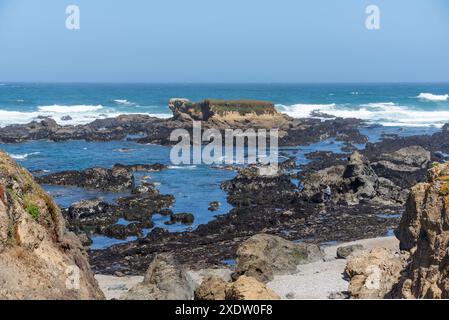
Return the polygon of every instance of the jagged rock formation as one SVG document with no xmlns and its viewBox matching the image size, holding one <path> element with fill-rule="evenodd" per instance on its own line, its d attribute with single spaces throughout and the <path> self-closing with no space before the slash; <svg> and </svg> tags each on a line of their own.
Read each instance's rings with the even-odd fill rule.
<svg viewBox="0 0 449 320">
<path fill-rule="evenodd" d="M 407 267 L 399 284 L 393 292 L 393 296 L 408 298 L 449 298 L 449 163 L 433 167 L 428 173 L 428 182 L 419 184 L 412 188 L 407 204 L 406 211 L 396 232 L 402 249 L 410 251 L 411 255 L 410 263 Z"/>
<path fill-rule="evenodd" d="M 64 220 L 58 207 L 33 179 L 30 173 L 16 164 L 10 157 L 0 151 L 0 299 L 100 299 L 104 298 L 90 269 L 86 253 L 79 239 L 74 234 L 65 232 Z"/>
<path fill-rule="evenodd" d="M 169 254 L 159 254 L 154 259 L 150 265 L 145 275 L 143 282 L 134 287 L 121 298 L 125 300 L 192 300 L 194 291 L 193 286 L 193 282 L 180 264 Z"/>
<path fill-rule="evenodd" d="M 350 281 L 348 290 L 351 298 L 356 299 L 379 299 L 383 298 L 389 293 L 400 278 L 408 256 L 382 248 L 376 248 L 370 251 L 364 251 L 353 256 L 348 262 L 344 273 L 349 277 Z"/>
<path fill-rule="evenodd" d="M 313 244 L 298 243 L 298 244 L 286 240 L 280 237 L 266 234 L 257 234 L 246 241 L 237 249 L 237 263 L 234 278 L 244 275 L 252 277 L 262 282 L 267 282 L 273 279 L 273 275 L 278 275 L 295 273 L 298 265 L 317 261 L 323 258 L 324 254 L 318 246 Z"/>
</svg>

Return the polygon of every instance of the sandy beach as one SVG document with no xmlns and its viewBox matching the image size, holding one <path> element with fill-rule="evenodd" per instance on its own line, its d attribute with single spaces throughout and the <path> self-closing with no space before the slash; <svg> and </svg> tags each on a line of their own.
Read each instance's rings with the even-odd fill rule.
<svg viewBox="0 0 449 320">
<path fill-rule="evenodd" d="M 284 299 L 288 300 L 319 299 L 338 299 L 343 297 L 340 293 L 347 290 L 349 282 L 345 280 L 343 275 L 347 260 L 336 258 L 337 248 L 348 245 L 361 244 L 368 250 L 376 247 L 380 247 L 393 250 L 399 250 L 399 241 L 394 237 L 386 237 L 382 238 L 367 239 L 335 245 L 323 247 L 326 256 L 321 261 L 298 266 L 298 271 L 296 274 L 280 276 L 275 276 L 273 280 L 266 285 Z M 135 285 L 143 280 L 143 276 L 127 276 L 121 277 L 96 274 L 96 278 L 107 299 L 117 299 Z M 188 271 L 196 287 L 200 285 L 202 280 L 211 275 L 218 276 L 228 281 L 233 270 L 227 269 L 206 269 L 198 271 Z"/>
</svg>

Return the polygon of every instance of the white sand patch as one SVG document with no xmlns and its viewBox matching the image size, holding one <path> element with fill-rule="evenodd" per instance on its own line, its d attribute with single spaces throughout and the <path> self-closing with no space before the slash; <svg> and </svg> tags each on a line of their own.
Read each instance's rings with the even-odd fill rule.
<svg viewBox="0 0 449 320">
<path fill-rule="evenodd" d="M 355 244 L 361 244 L 367 250 L 377 247 L 381 247 L 394 250 L 399 250 L 399 241 L 394 237 L 386 237 L 382 238 L 368 239 L 324 247 L 325 255 L 324 260 L 317 262 L 298 266 L 298 272 L 292 275 L 276 276 L 267 286 L 273 290 L 284 299 L 310 300 L 313 299 L 329 299 L 330 294 L 337 294 L 341 292 L 347 291 L 349 282 L 345 280 L 343 275 L 347 260 L 341 259 L 336 259 L 337 247 Z M 117 299 L 135 285 L 143 281 L 143 276 L 127 276 L 121 277 L 105 275 L 95 275 L 96 278 L 107 299 Z M 187 271 L 192 279 L 195 287 L 199 286 L 203 279 L 211 275 L 220 277 L 226 280 L 230 280 L 230 276 L 232 272 L 230 269 L 205 269 L 197 271 Z"/>
<path fill-rule="evenodd" d="M 347 291 L 349 283 L 344 277 L 344 270 L 346 266 L 347 260 L 343 259 L 336 259 L 337 247 L 355 244 L 362 244 L 365 249 L 371 249 L 377 247 L 382 247 L 394 250 L 399 250 L 399 241 L 394 237 L 382 238 L 368 239 L 346 243 L 325 247 L 325 257 L 322 261 L 298 266 L 298 273 L 292 275 L 280 276 L 275 276 L 274 280 L 268 283 L 268 287 L 280 295 L 282 299 L 296 299 L 300 300 L 323 299 L 329 299 L 330 294 L 337 294 L 341 292 Z"/>
</svg>

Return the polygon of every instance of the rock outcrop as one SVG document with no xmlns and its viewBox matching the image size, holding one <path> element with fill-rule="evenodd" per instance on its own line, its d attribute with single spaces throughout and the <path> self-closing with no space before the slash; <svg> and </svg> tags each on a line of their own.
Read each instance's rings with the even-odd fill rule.
<svg viewBox="0 0 449 320">
<path fill-rule="evenodd" d="M 65 231 L 64 220 L 59 209 L 48 194 L 46 194 L 34 180 L 30 173 L 16 164 L 6 153 L 0 152 L 0 299 L 103 299 L 104 297 L 90 269 L 86 253 L 79 239 L 73 234 Z"/>
<path fill-rule="evenodd" d="M 348 262 L 344 273 L 349 277 L 350 281 L 348 290 L 351 298 L 356 299 L 382 299 L 390 292 L 401 277 L 401 273 L 405 266 L 408 255 L 393 252 L 383 248 L 376 248 L 370 251 L 364 251 L 352 257 Z"/>
<path fill-rule="evenodd" d="M 295 243 L 288 241 L 280 237 L 266 234 L 258 234 L 245 241 L 237 250 L 237 261 L 234 278 L 244 275 L 252 277 L 262 282 L 267 282 L 273 279 L 274 275 L 292 274 L 296 272 L 298 265 L 317 261 L 323 258 L 324 254 L 318 246 L 313 244 Z"/>
<path fill-rule="evenodd" d="M 395 184 L 409 188 L 421 181 L 421 179 L 425 174 L 428 169 L 431 159 L 431 152 L 420 146 L 409 146 L 411 147 L 406 147 L 393 152 L 381 154 L 378 158 L 372 165 L 373 168 L 379 176 L 387 177 L 395 183 Z"/>
<path fill-rule="evenodd" d="M 449 163 L 433 167 L 428 173 L 428 182 L 419 184 L 413 187 L 408 201 L 406 211 L 396 232 L 402 249 L 411 251 L 411 258 L 402 278 L 393 295 L 397 297 L 408 298 L 438 298 L 449 299 Z"/>
<path fill-rule="evenodd" d="M 304 187 L 300 196 L 311 201 L 319 203 L 325 201 L 325 187 L 330 186 L 331 194 L 329 201 L 336 203 L 340 202 L 351 205 L 356 205 L 362 202 L 384 205 L 400 205 L 406 202 L 407 192 L 394 184 L 392 181 L 377 175 L 366 158 L 357 151 L 350 156 L 346 165 L 339 165 L 326 168 L 310 174 L 302 182 Z"/>
<path fill-rule="evenodd" d="M 242 117 L 253 115 L 259 116 L 263 115 L 270 116 L 280 116 L 273 103 L 264 101 L 246 100 L 227 100 L 207 99 L 201 102 L 191 102 L 190 100 L 182 98 L 172 98 L 169 103 L 169 107 L 172 111 L 175 118 L 189 119 L 207 121 L 212 118 L 223 118 L 227 116 Z"/>
<path fill-rule="evenodd" d="M 180 264 L 169 254 L 159 254 L 154 259 L 150 265 L 145 275 L 143 282 L 132 288 L 130 291 L 123 295 L 122 299 L 127 300 L 192 300 L 194 291 L 193 286 L 193 282 Z"/>
</svg>

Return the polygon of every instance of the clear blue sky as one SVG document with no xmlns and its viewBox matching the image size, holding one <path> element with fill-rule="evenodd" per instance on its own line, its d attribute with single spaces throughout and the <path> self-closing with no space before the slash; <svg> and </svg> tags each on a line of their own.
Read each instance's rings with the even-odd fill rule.
<svg viewBox="0 0 449 320">
<path fill-rule="evenodd" d="M 0 81 L 89 82 L 399 82 L 449 82 L 449 0 L 187 0 L 0 0 Z M 65 7 L 70 4 L 78 4 L 81 10 L 81 30 L 71 32 L 65 28 Z M 381 31 L 370 31 L 365 28 L 365 7 L 370 4 L 377 4 L 381 10 Z"/>
</svg>

